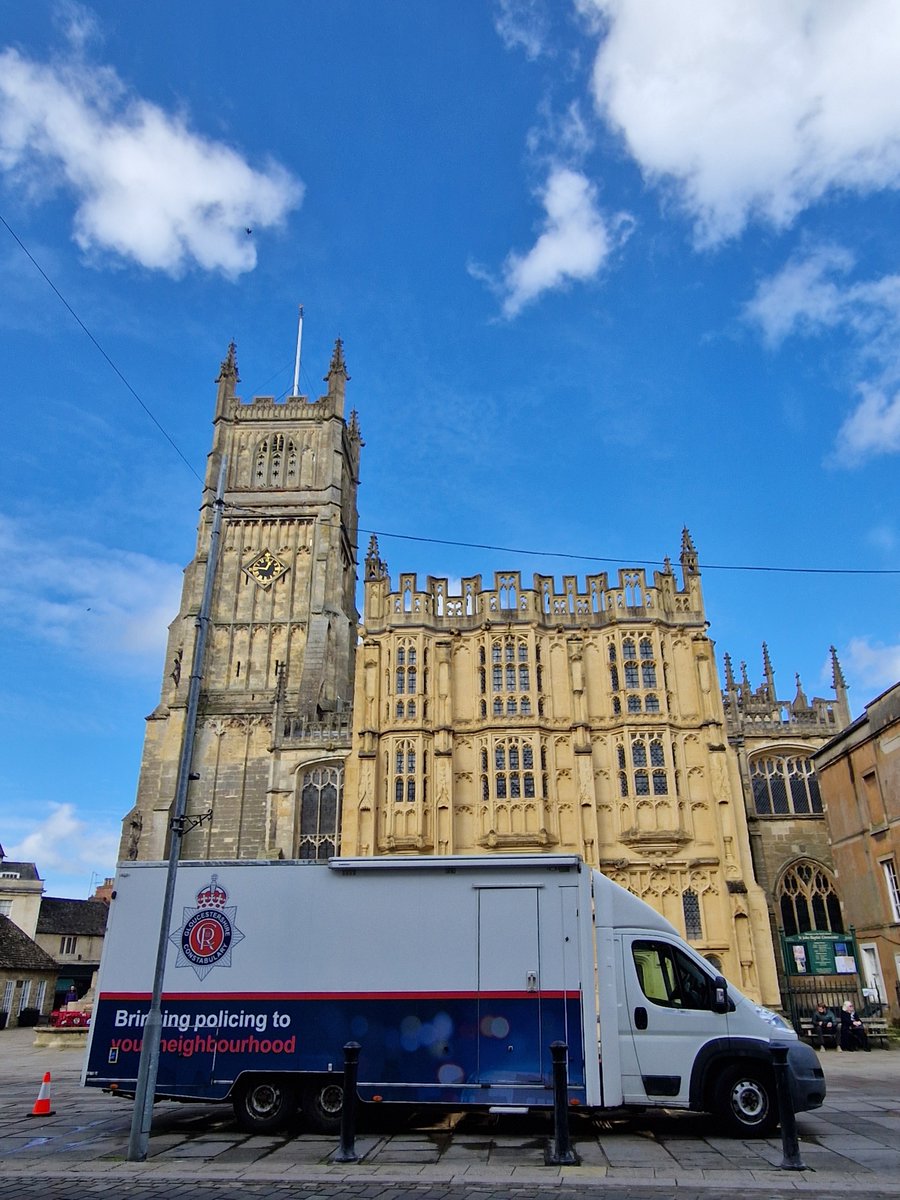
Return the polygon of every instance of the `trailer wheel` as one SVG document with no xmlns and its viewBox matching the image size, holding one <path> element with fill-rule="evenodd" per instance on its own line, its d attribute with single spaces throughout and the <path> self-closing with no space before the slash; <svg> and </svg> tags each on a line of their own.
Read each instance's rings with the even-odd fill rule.
<svg viewBox="0 0 900 1200">
<path fill-rule="evenodd" d="M 714 1109 L 730 1136 L 770 1136 L 778 1126 L 778 1117 L 773 1078 L 771 1072 L 753 1062 L 727 1070 L 715 1088 Z"/>
<path fill-rule="evenodd" d="M 341 1125 L 341 1117 L 343 1105 L 343 1085 L 339 1079 L 325 1079 L 308 1085 L 301 1094 L 301 1109 L 309 1125 L 318 1132 L 329 1134 L 339 1132 Z"/>
<path fill-rule="evenodd" d="M 272 1132 L 283 1127 L 296 1110 L 296 1094 L 290 1083 L 276 1077 L 255 1079 L 240 1087 L 234 1096 L 233 1103 L 236 1119 L 242 1128 L 252 1133 Z"/>
</svg>

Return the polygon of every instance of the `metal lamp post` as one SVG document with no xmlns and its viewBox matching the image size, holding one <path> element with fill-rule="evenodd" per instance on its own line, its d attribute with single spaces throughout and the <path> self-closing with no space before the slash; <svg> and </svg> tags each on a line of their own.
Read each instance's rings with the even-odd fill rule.
<svg viewBox="0 0 900 1200">
<path fill-rule="evenodd" d="M 185 726 L 178 768 L 173 814 L 170 820 L 170 844 L 151 1001 L 143 1033 L 131 1127 L 126 1157 L 127 1161 L 140 1162 L 147 1158 L 158 1070 L 162 1024 L 161 1000 L 178 862 L 182 839 L 187 823 L 185 815 L 188 785 L 190 778 L 202 673 L 221 529 L 227 457 L 223 456 L 219 472 L 201 605 L 196 618 L 196 633 L 189 684 Z"/>
</svg>

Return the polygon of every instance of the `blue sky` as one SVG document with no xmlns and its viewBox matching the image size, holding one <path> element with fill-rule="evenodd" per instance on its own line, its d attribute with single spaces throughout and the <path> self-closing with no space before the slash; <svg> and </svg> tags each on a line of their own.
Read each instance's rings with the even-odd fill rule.
<svg viewBox="0 0 900 1200">
<path fill-rule="evenodd" d="M 900 9 L 893 0 L 502 0 L 459 4 L 316 0 L 84 5 L 0 0 L 0 324 L 6 440 L 0 495 L 0 634 L 3 654 L 0 840 L 8 857 L 36 860 L 50 894 L 88 896 L 92 877 L 112 873 L 120 820 L 133 802 L 145 722 L 158 697 L 166 626 L 177 610 L 182 568 L 191 557 L 219 361 L 235 338 L 244 398 L 290 391 L 298 302 L 306 307 L 301 391 L 319 395 L 334 338 L 342 335 L 364 438 L 359 524 L 379 537 L 389 569 L 455 577 L 504 569 L 570 575 L 678 555 L 682 525 L 689 525 L 700 555 L 712 637 L 760 682 L 762 640 L 768 641 L 781 694 L 792 697 L 796 671 L 809 695 L 830 695 L 829 645 L 838 646 L 855 711 L 900 676 L 898 461 L 900 454 Z M 26 255 L 24 245 L 187 460 L 182 460 Z M 393 538 L 392 533 L 513 548 L 515 554 Z M 838 574 L 713 569 L 741 565 L 873 572 Z"/>
</svg>

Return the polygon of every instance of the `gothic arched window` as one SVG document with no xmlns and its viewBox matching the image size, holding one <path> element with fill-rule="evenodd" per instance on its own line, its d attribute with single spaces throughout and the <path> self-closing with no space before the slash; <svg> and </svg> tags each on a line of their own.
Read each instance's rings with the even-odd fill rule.
<svg viewBox="0 0 900 1200">
<path fill-rule="evenodd" d="M 617 758 L 619 770 L 620 791 L 623 796 L 629 795 L 629 779 L 634 795 L 640 796 L 668 796 L 668 776 L 666 765 L 665 749 L 662 741 L 657 737 L 644 734 L 639 734 L 632 737 L 630 745 L 630 765 L 634 770 L 629 773 L 626 769 L 626 754 L 623 746 L 617 746 Z"/>
<path fill-rule="evenodd" d="M 415 646 L 410 642 L 402 642 L 397 646 L 396 653 L 395 690 L 397 694 L 415 694 L 417 690 L 417 654 Z"/>
<path fill-rule="evenodd" d="M 772 816 L 795 815 L 817 815 L 823 812 L 821 797 L 815 769 L 809 757 L 802 754 L 761 754 L 750 762 L 750 774 L 755 808 L 758 815 Z"/>
<path fill-rule="evenodd" d="M 682 895 L 682 905 L 687 940 L 699 940 L 703 938 L 700 904 L 698 894 L 692 889 L 686 889 Z"/>
<path fill-rule="evenodd" d="M 784 933 L 788 936 L 814 931 L 827 931 L 839 933 L 844 931 L 839 900 L 829 873 L 825 868 L 811 860 L 801 860 L 791 865 L 784 873 L 776 891 L 776 899 L 779 906 Z"/>
<path fill-rule="evenodd" d="M 301 859 L 325 860 L 337 854 L 343 783 L 343 767 L 339 765 L 310 767 L 302 773 L 299 786 L 300 796 L 300 827 L 297 857 Z"/>
<path fill-rule="evenodd" d="M 494 796 L 499 800 L 535 797 L 534 753 L 532 744 L 527 740 L 516 738 L 508 738 L 495 742 L 493 757 L 493 782 Z"/>
<path fill-rule="evenodd" d="M 531 714 L 531 698 L 521 694 L 530 692 L 532 674 L 530 653 L 527 640 L 512 636 L 493 639 L 490 647 L 491 669 L 491 691 L 495 694 L 492 709 L 494 715 Z"/>
<path fill-rule="evenodd" d="M 415 747 L 411 740 L 403 740 L 396 743 L 394 753 L 394 798 L 396 803 L 416 803 L 417 758 Z"/>
<path fill-rule="evenodd" d="M 294 440 L 281 434 L 271 434 L 260 441 L 257 445 L 254 458 L 253 477 L 253 485 L 259 487 L 283 487 L 285 482 L 294 483 L 298 480 L 298 455 L 297 446 Z"/>
</svg>

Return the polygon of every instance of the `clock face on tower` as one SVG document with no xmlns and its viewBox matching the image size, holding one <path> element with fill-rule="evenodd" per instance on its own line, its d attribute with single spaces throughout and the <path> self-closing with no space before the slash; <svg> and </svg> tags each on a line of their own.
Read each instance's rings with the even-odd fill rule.
<svg viewBox="0 0 900 1200">
<path fill-rule="evenodd" d="M 244 567 L 245 572 L 260 586 L 267 588 L 276 580 L 286 573 L 288 568 L 268 550 L 265 550 Z"/>
</svg>

